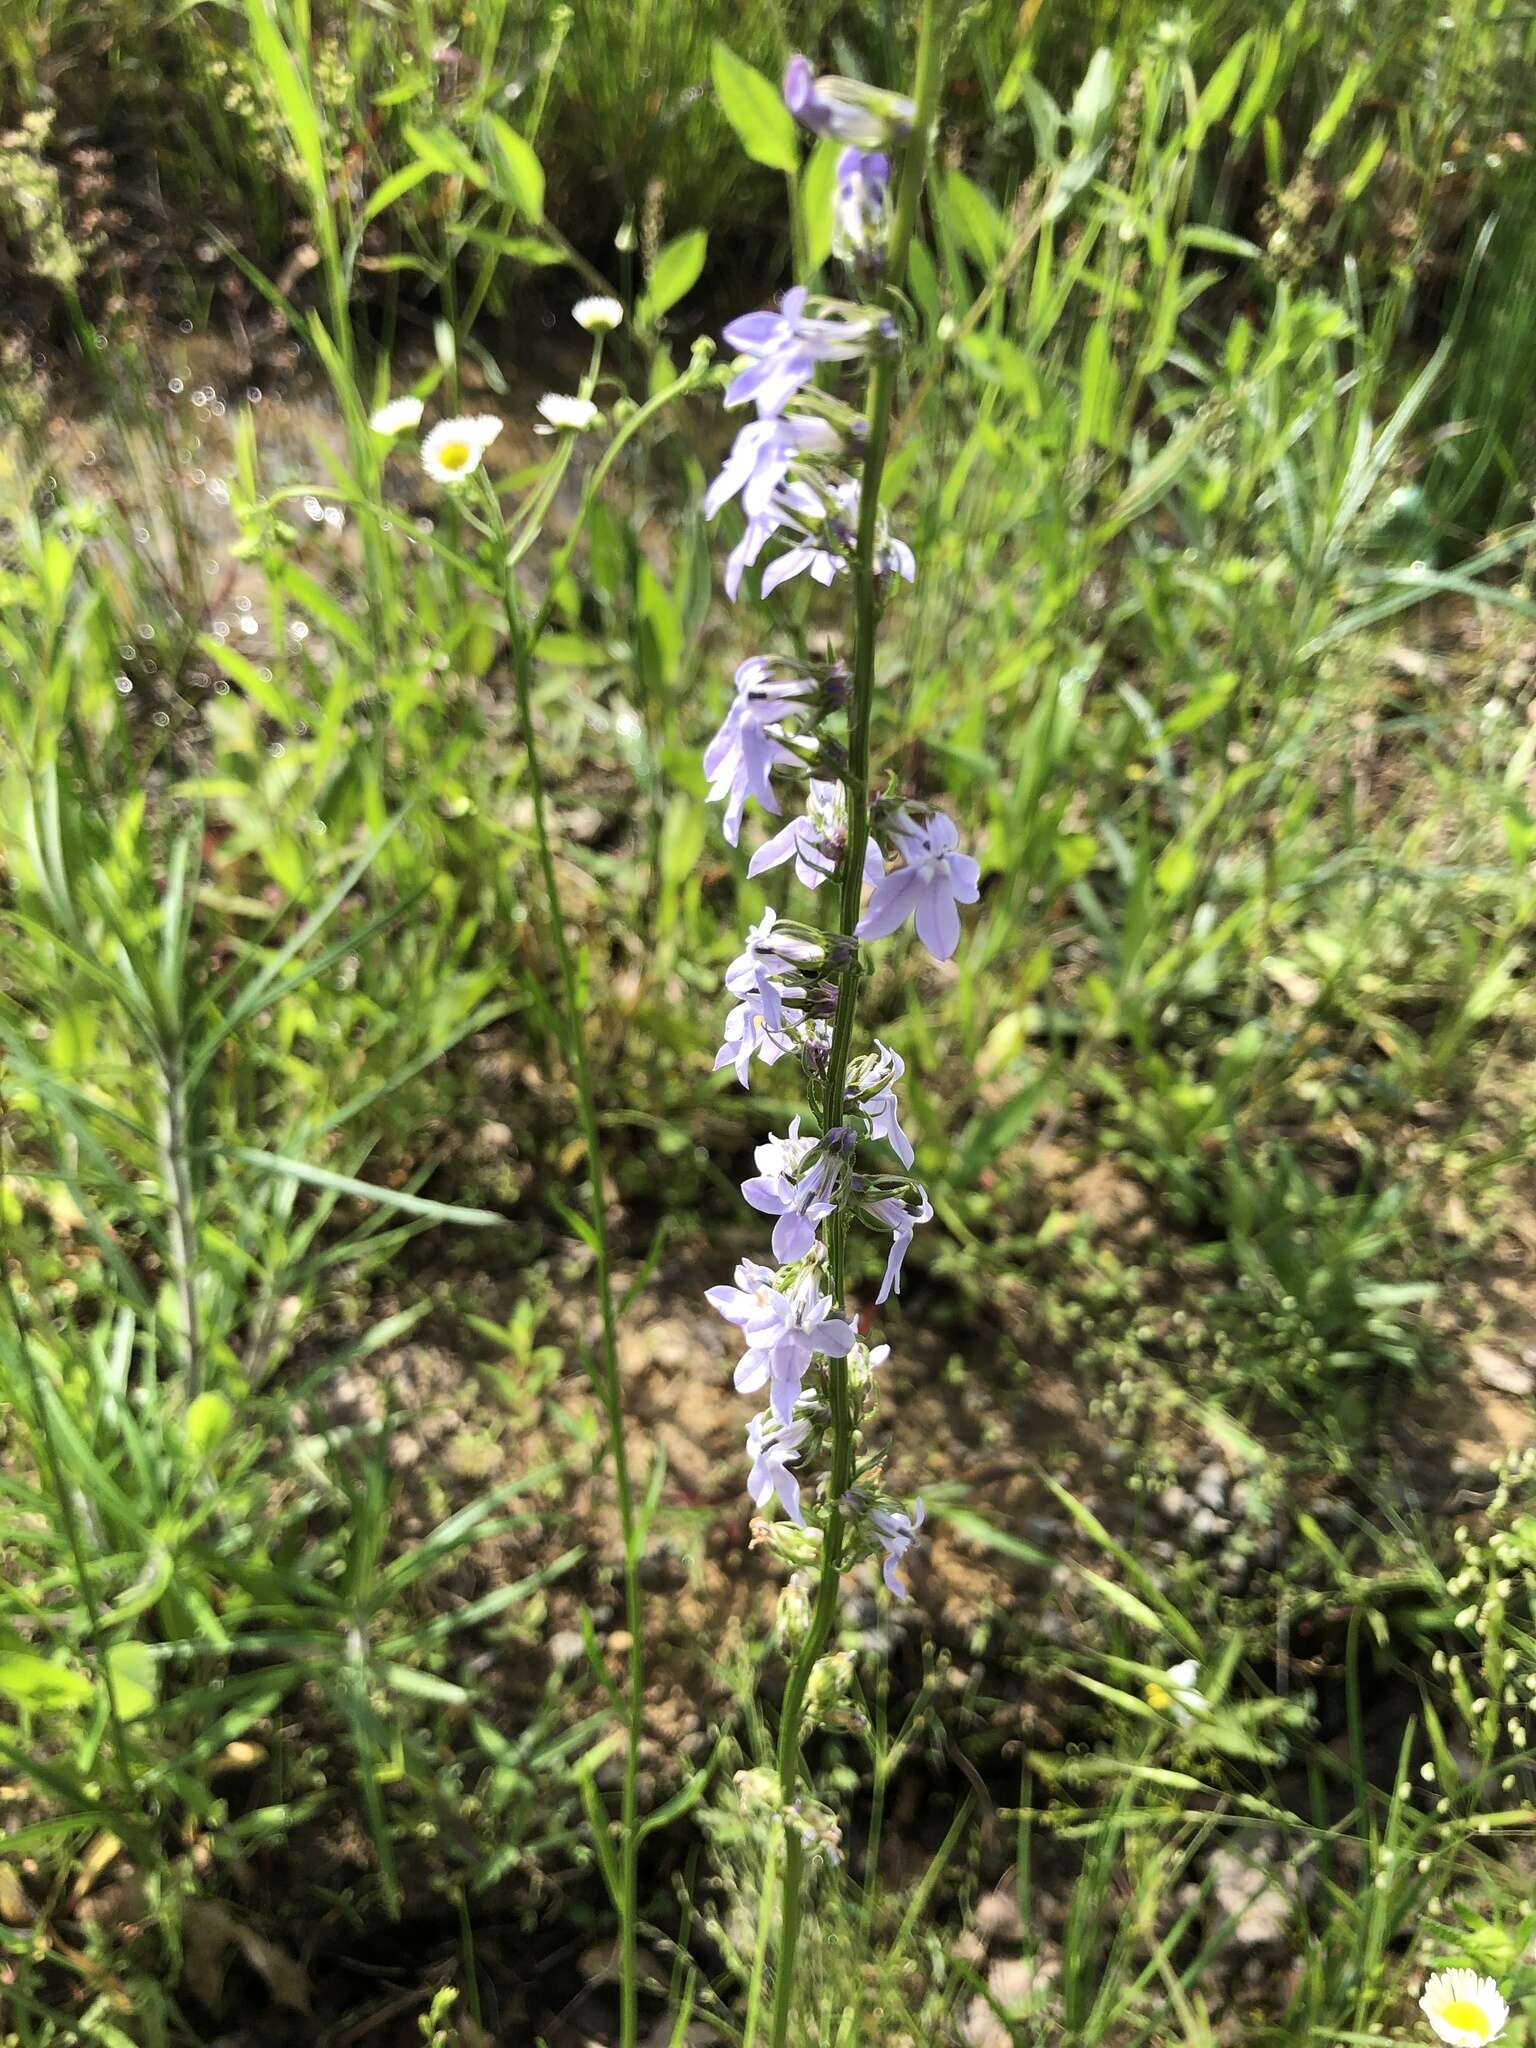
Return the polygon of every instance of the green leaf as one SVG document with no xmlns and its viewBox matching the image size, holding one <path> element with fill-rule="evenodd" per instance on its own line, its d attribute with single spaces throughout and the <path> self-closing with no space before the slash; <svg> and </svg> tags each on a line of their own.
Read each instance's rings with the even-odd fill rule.
<svg viewBox="0 0 1536 2048">
<path fill-rule="evenodd" d="M 839 145 L 828 139 L 821 139 L 811 151 L 799 184 L 798 205 L 805 224 L 806 260 L 813 273 L 821 268 L 830 258 L 833 234 L 834 193 Z"/>
<path fill-rule="evenodd" d="M 86 1678 L 62 1664 L 24 1649 L 0 1647 L 0 1695 L 29 1711 L 44 1711 L 83 1706 L 92 1696 L 92 1686 Z"/>
<path fill-rule="evenodd" d="M 749 157 L 772 169 L 793 173 L 799 163 L 794 121 L 773 83 L 717 38 L 712 47 L 711 67 L 717 96 L 722 110 Z"/>
<path fill-rule="evenodd" d="M 462 232 L 465 241 L 519 261 L 541 267 L 551 267 L 566 262 L 566 256 L 558 246 L 534 236 L 506 236 L 488 229 L 470 228 Z"/>
<path fill-rule="evenodd" d="M 251 1164 L 315 1187 L 371 1201 L 436 1222 L 451 1223 L 477 1227 L 504 1227 L 506 1219 L 494 1212 L 433 1201 L 404 1191 L 364 1181 L 304 1162 L 254 1148 L 237 1146 L 228 1148 L 229 1155 Z"/>
<path fill-rule="evenodd" d="M 679 887 L 697 867 L 706 846 L 705 813 L 689 795 L 674 794 L 667 807 L 660 837 L 659 855 L 663 880 L 674 888 Z"/>
<path fill-rule="evenodd" d="M 493 114 L 489 118 L 498 169 L 503 173 L 502 184 L 507 195 L 527 219 L 537 224 L 544 218 L 545 174 L 532 147 L 503 117 Z"/>
<path fill-rule="evenodd" d="M 362 224 L 367 224 L 385 211 L 396 201 L 433 173 L 437 167 L 430 161 L 419 157 L 386 177 L 369 197 L 361 218 Z"/>
<path fill-rule="evenodd" d="M 132 1639 L 114 1645 L 106 1651 L 106 1660 L 119 1716 L 126 1722 L 141 1718 L 157 1704 L 159 1696 L 159 1664 L 148 1644 Z"/>
<path fill-rule="evenodd" d="M 1111 106 L 1116 88 L 1113 53 L 1105 46 L 1095 52 L 1067 114 L 1067 122 L 1075 138 L 1084 143 L 1093 139 Z"/>
<path fill-rule="evenodd" d="M 708 245 L 707 231 L 698 228 L 689 231 L 666 244 L 660 251 L 636 310 L 636 322 L 642 326 L 652 326 L 691 290 L 702 272 Z"/>
<path fill-rule="evenodd" d="M 1184 895 L 1195 877 L 1197 863 L 1194 851 L 1187 841 L 1176 840 L 1169 845 L 1156 863 L 1155 879 L 1161 892 L 1171 900 L 1176 901 Z"/>
<path fill-rule="evenodd" d="M 209 1391 L 200 1395 L 189 1405 L 185 1424 L 188 1441 L 199 1456 L 207 1457 L 226 1437 L 233 1420 L 233 1405 L 221 1394 Z"/>
<path fill-rule="evenodd" d="M 949 172 L 944 184 L 944 202 L 947 214 L 959 237 L 984 273 L 989 273 L 1001 256 L 1005 235 L 1003 218 L 988 196 L 962 172 L 957 169 Z"/>
</svg>

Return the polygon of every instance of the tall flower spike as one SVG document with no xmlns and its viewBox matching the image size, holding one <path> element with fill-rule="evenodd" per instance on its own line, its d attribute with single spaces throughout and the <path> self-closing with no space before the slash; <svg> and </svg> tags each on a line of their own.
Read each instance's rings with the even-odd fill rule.
<svg viewBox="0 0 1536 2048">
<path fill-rule="evenodd" d="M 707 492 L 710 516 L 739 498 L 746 527 L 725 563 L 724 586 L 732 601 L 759 562 L 763 597 L 802 575 L 827 588 L 852 586 L 847 664 L 817 675 L 760 656 L 740 669 L 734 703 L 705 754 L 712 799 L 725 801 L 725 836 L 735 846 L 749 799 L 776 818 L 792 784 L 805 789 L 803 813 L 780 822 L 749 862 L 754 877 L 784 865 L 832 911 L 813 960 L 783 946 L 807 929 L 764 918 L 727 974 L 734 1004 L 718 1059 L 746 1083 L 752 1063 L 793 1059 L 803 1073 L 816 1128 L 768 1136 L 742 1189 L 752 1207 L 771 1217 L 777 1270 L 748 1261 L 709 1300 L 746 1339 L 733 1383 L 768 1403 L 748 1427 L 749 1493 L 760 1510 L 777 1499 L 781 1516 L 754 1522 L 754 1535 L 793 1568 L 820 1574 L 814 1597 L 796 1601 L 774 1783 L 764 1776 L 763 1801 L 785 1826 L 773 2009 L 765 2048 L 790 2048 L 796 1998 L 795 1945 L 805 1843 L 835 1838 L 836 1822 L 806 1794 L 801 1747 L 846 1570 L 882 1555 L 885 1585 L 904 1598 L 901 1566 L 922 1527 L 921 1502 L 908 1513 L 880 1485 L 882 1455 L 867 1433 L 878 1402 L 874 1373 L 887 1348 L 862 1341 L 844 1306 L 855 1223 L 890 1239 L 878 1301 L 896 1292 L 914 1230 L 933 1213 L 925 1191 L 908 1176 L 915 1154 L 900 1117 L 901 1057 L 884 1043 L 857 1054 L 858 998 L 865 971 L 856 936 L 879 937 L 912 916 L 924 941 L 948 954 L 959 939 L 957 903 L 975 900 L 979 879 L 951 824 L 915 804 L 871 803 L 870 741 L 878 623 L 894 580 L 916 576 L 912 551 L 889 533 L 879 506 L 897 384 L 891 360 L 900 332 L 884 306 L 825 300 L 796 285 L 775 308 L 730 322 L 724 340 L 740 357 L 725 404 L 756 409 Z M 919 12 L 915 99 L 815 73 L 799 55 L 784 75 L 785 103 L 804 128 L 842 143 L 827 230 L 857 289 L 881 277 L 892 306 L 901 302 L 927 149 L 904 149 L 896 194 L 888 151 L 934 124 L 941 70 L 939 8 L 925 0 Z M 820 382 L 822 368 L 871 358 L 861 418 Z M 821 719 L 841 712 L 847 729 L 823 733 Z M 795 1823 L 815 1810 L 816 1831 Z"/>
</svg>

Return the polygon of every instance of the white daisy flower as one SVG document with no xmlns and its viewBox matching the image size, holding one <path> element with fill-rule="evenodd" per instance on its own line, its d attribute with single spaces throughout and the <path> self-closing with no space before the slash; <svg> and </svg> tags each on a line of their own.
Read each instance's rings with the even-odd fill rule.
<svg viewBox="0 0 1536 2048">
<path fill-rule="evenodd" d="M 384 436 L 394 436 L 414 428 L 420 423 L 424 409 L 423 401 L 413 396 L 403 396 L 389 401 L 372 414 L 369 424 L 373 431 Z"/>
<path fill-rule="evenodd" d="M 501 431 L 501 422 L 492 415 L 452 418 L 433 427 L 422 442 L 421 457 L 427 475 L 439 483 L 452 484 L 471 474 L 478 466 L 486 449 Z"/>
<path fill-rule="evenodd" d="M 1161 1682 L 1151 1681 L 1144 1688 L 1146 1700 L 1159 1712 L 1166 1713 L 1178 1726 L 1187 1726 L 1198 1716 L 1208 1711 L 1208 1702 L 1198 1686 L 1198 1665 L 1195 1659 L 1186 1659 L 1168 1668 Z"/>
<path fill-rule="evenodd" d="M 620 300 L 603 294 L 581 298 L 572 308 L 572 316 L 578 325 L 590 332 L 608 332 L 620 326 L 624 317 L 624 310 Z"/>
<path fill-rule="evenodd" d="M 1430 1975 L 1419 2003 L 1434 2034 L 1452 2048 L 1483 2048 L 1498 2037 L 1508 2016 L 1508 2007 L 1494 1980 L 1463 1967 Z"/>
<path fill-rule="evenodd" d="M 550 393 L 539 399 L 537 409 L 546 423 L 534 429 L 537 433 L 584 432 L 591 428 L 600 418 L 599 408 L 590 400 L 579 396 Z"/>
</svg>

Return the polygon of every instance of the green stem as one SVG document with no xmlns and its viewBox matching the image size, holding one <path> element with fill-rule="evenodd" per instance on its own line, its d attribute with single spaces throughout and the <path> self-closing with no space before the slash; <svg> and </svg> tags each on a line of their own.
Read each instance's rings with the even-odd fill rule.
<svg viewBox="0 0 1536 2048">
<path fill-rule="evenodd" d="M 625 1436 L 610 1253 L 605 1208 L 605 1164 L 585 1041 L 581 995 L 559 896 L 532 705 L 532 635 L 524 619 L 515 575 L 507 568 L 504 598 L 519 721 L 527 760 L 538 860 L 561 983 L 564 1050 L 575 1088 L 591 1187 L 590 1215 L 601 1323 L 599 1390 L 606 1417 L 622 1535 L 624 1599 L 627 1631 L 627 1741 L 621 1794 L 619 1865 L 621 2048 L 635 2048 L 638 2031 L 637 1936 L 638 1852 L 637 1775 L 644 1702 L 643 1614 L 639 1570 L 642 1535 L 634 1498 Z M 505 556 L 505 530 L 497 537 Z"/>
<path fill-rule="evenodd" d="M 838 934 L 851 939 L 858 920 L 869 825 L 869 741 L 879 612 L 876 560 L 880 489 L 890 436 L 897 361 L 885 354 L 872 365 L 864 410 L 869 426 L 860 487 L 860 513 L 852 571 L 855 601 L 854 661 L 848 710 L 847 841 L 841 874 Z M 834 1627 L 846 1526 L 842 1503 L 853 1479 L 854 1431 L 845 1358 L 827 1360 L 833 1438 L 818 1591 L 810 1623 L 789 1675 L 781 1712 L 777 1758 L 780 1799 L 786 1807 L 795 1800 L 800 1780 L 803 1713 L 811 1676 Z M 941 84 L 935 0 L 923 0 L 916 65 L 914 126 L 903 159 L 886 265 L 886 297 L 893 306 L 904 277 Z M 771 2048 L 786 2048 L 794 1989 L 794 1966 L 802 1914 L 804 1847 L 796 1832 L 787 1829 L 782 1877 L 779 1944 Z M 822 1093 L 822 1130 L 841 1126 L 861 971 L 855 947 L 840 975 L 827 1074 Z M 828 1223 L 829 1292 L 841 1304 L 846 1290 L 847 1217 L 839 1213 Z"/>
<path fill-rule="evenodd" d="M 187 1403 L 197 1399 L 203 1390 L 204 1365 L 196 1287 L 197 1223 L 189 1160 L 187 1095 L 183 1056 L 179 1044 L 166 1049 L 163 1056 L 164 1101 L 161 1112 L 160 1141 L 162 1175 L 169 1199 L 168 1237 L 172 1275 L 181 1313 Z"/>
</svg>

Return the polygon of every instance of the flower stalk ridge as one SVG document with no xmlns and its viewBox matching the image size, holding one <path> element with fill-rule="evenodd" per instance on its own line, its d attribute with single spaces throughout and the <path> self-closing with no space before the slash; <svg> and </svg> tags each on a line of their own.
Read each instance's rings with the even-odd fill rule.
<svg viewBox="0 0 1536 2048">
<path fill-rule="evenodd" d="M 912 552 L 890 529 L 879 502 L 901 346 L 897 313 L 939 87 L 932 4 L 923 8 L 913 98 L 813 75 L 803 57 L 790 61 L 784 101 L 806 129 L 844 141 L 831 232 L 853 298 L 830 297 L 796 285 L 773 310 L 748 313 L 723 329 L 738 362 L 724 404 L 752 410 L 707 498 L 711 517 L 735 502 L 745 529 L 725 564 L 724 587 L 733 602 L 754 570 L 764 598 L 799 575 L 850 597 L 846 658 L 757 653 L 739 665 L 730 708 L 703 755 L 711 800 L 722 804 L 724 837 L 735 847 L 755 806 L 774 827 L 750 858 L 752 876 L 786 866 L 809 896 L 808 923 L 767 910 L 725 975 L 731 1006 L 716 1061 L 750 1088 L 760 1067 L 799 1066 L 806 1112 L 760 1142 L 743 1198 L 771 1227 L 764 1260 L 748 1258 L 707 1297 L 743 1343 L 734 1386 L 759 1404 L 745 1435 L 757 1537 L 797 1572 L 781 1602 L 779 1637 L 791 1654 L 771 1798 L 748 1776 L 783 1826 L 772 2048 L 788 2041 L 805 1855 L 836 1856 L 837 1831 L 808 1824 L 825 1810 L 801 1784 L 801 1732 L 842 1690 L 829 1649 L 844 1572 L 875 1559 L 892 1594 L 906 1598 L 903 1561 L 919 1541 L 923 1504 L 894 1499 L 884 1485 L 884 1455 L 869 1433 L 886 1346 L 867 1343 L 847 1301 L 850 1237 L 867 1230 L 886 1259 L 878 1302 L 898 1291 L 907 1248 L 932 1212 L 900 1114 L 901 1056 L 878 1040 L 855 1049 L 866 945 L 909 926 L 934 958 L 948 960 L 961 938 L 960 906 L 978 900 L 979 869 L 944 812 L 895 792 L 872 795 L 870 748 L 877 626 L 894 589 L 918 574 Z M 857 365 L 865 380 L 860 404 L 841 394 Z"/>
</svg>

